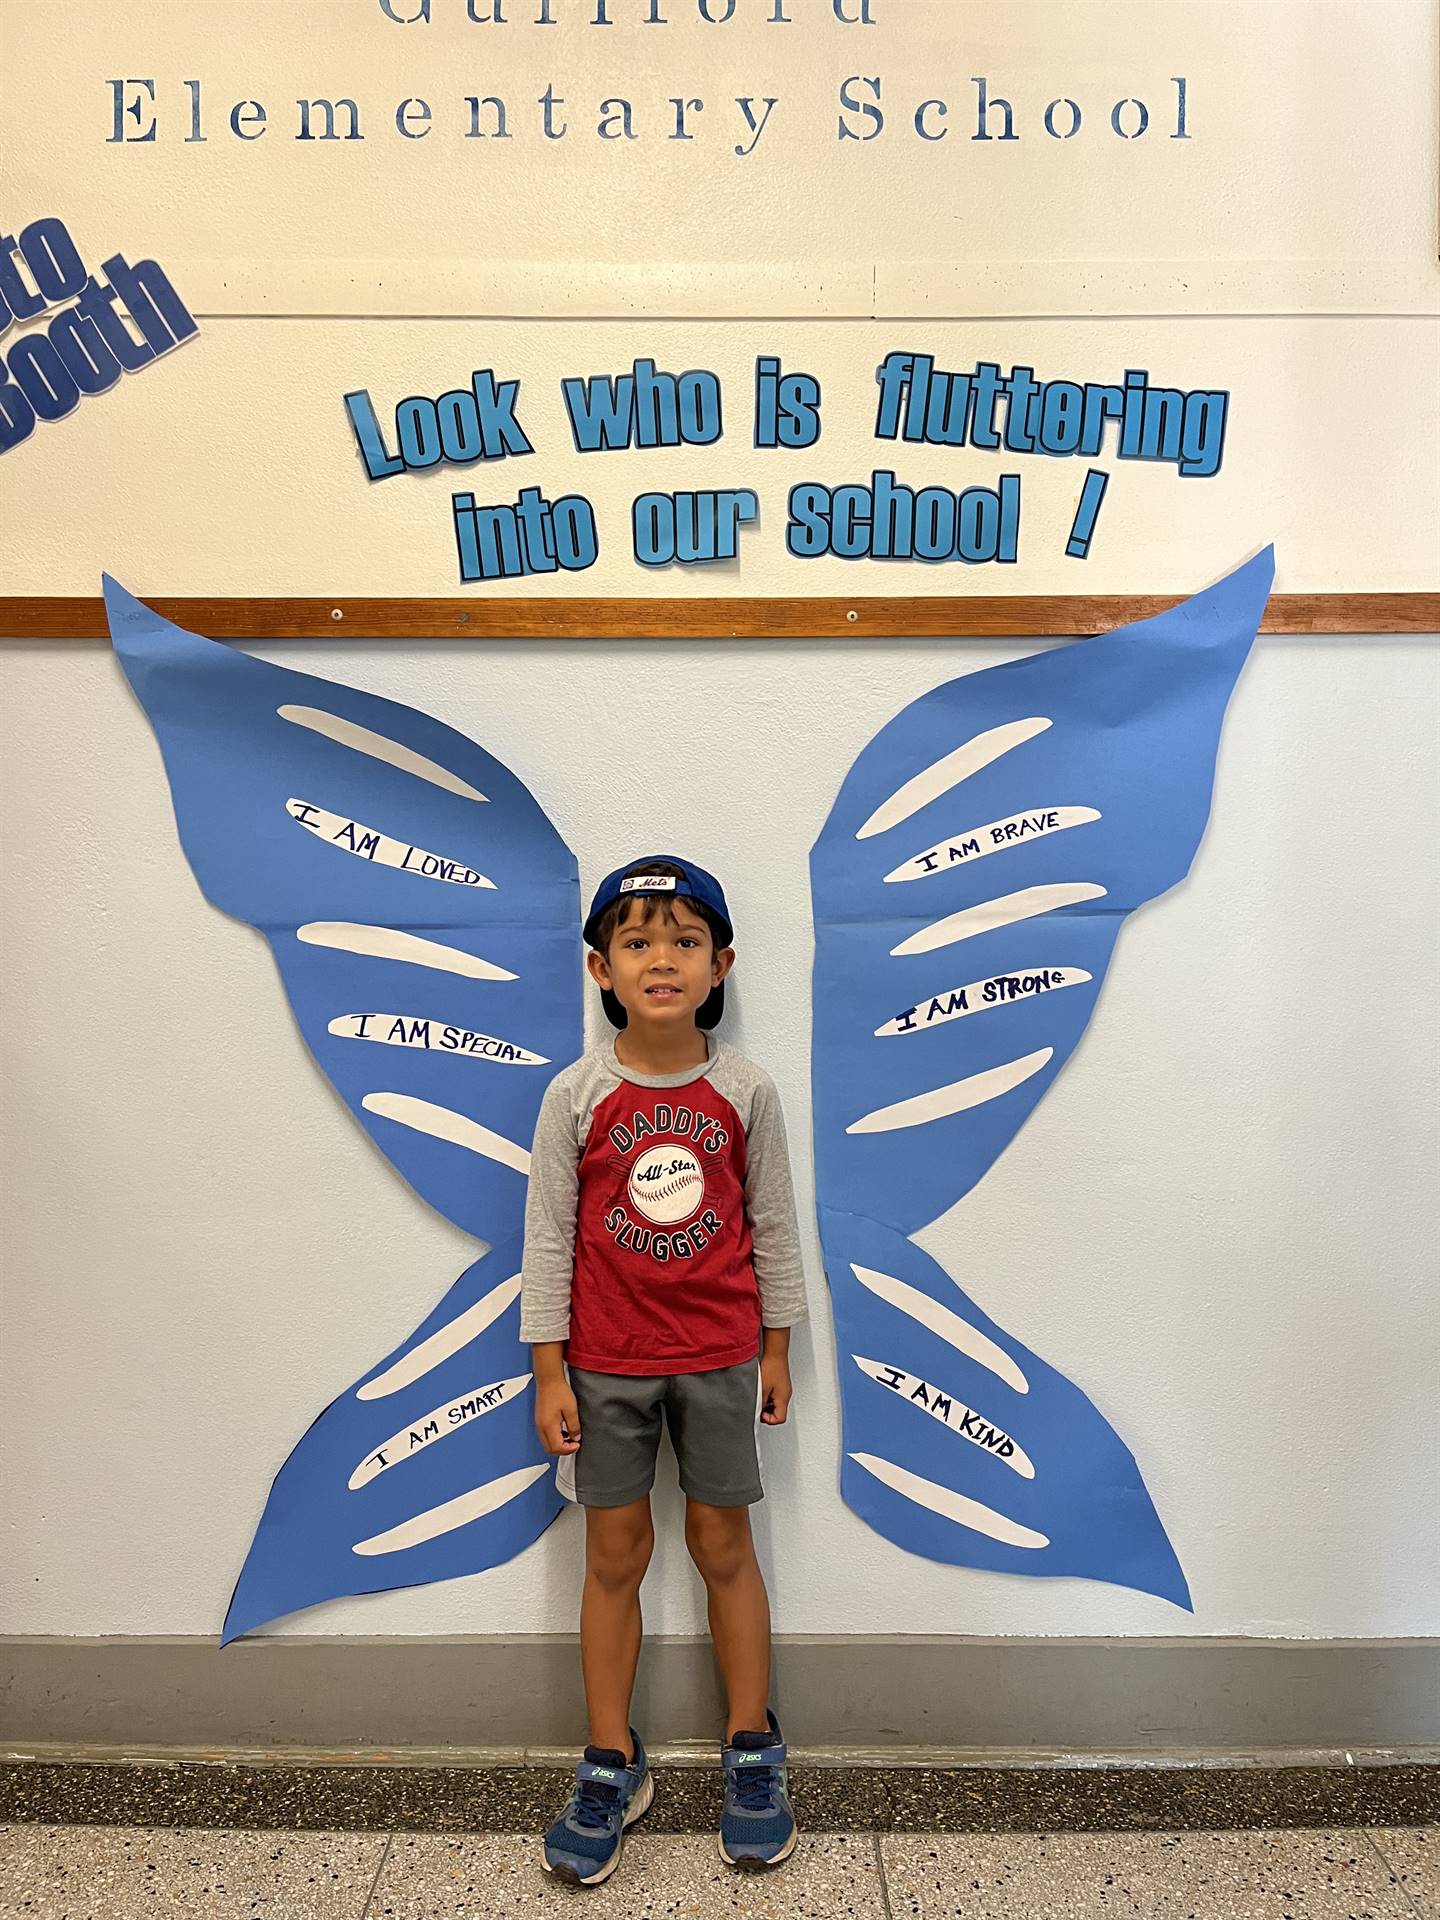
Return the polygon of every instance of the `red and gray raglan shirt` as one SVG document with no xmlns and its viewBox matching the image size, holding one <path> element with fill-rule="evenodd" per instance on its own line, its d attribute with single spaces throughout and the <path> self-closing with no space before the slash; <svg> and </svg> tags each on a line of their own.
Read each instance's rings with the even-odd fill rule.
<svg viewBox="0 0 1440 1920">
<path fill-rule="evenodd" d="M 806 1318 L 803 1276 L 783 1118 L 775 1087 L 767 1074 L 709 1035 L 706 1063 L 669 1076 L 642 1075 L 619 1064 L 610 1039 L 555 1076 L 544 1097 L 534 1136 L 523 1254 L 521 1340 L 531 1343 L 566 1341 L 568 1364 L 581 1369 L 638 1376 L 701 1372 L 748 1362 L 759 1352 L 762 1327 L 788 1328 Z"/>
</svg>

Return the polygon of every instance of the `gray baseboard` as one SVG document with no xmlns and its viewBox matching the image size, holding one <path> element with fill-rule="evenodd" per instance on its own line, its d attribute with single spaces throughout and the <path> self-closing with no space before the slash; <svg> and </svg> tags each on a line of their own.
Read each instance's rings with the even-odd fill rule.
<svg viewBox="0 0 1440 1920">
<path fill-rule="evenodd" d="M 919 1636 L 784 1637 L 775 1645 L 775 1699 L 793 1748 L 908 1760 L 941 1754 L 1168 1755 L 1372 1749 L 1414 1750 L 1440 1745 L 1440 1640 L 1302 1641 L 1231 1639 L 985 1639 Z M 518 1760 L 572 1750 L 584 1737 L 577 1645 L 573 1636 L 433 1638 L 258 1638 L 221 1650 L 209 1638 L 0 1637 L 0 1751 L 30 1753 L 52 1750 L 431 1756 L 452 1751 Z M 646 1642 L 636 1700 L 636 1722 L 656 1751 L 716 1740 L 722 1703 L 708 1640 L 659 1636 Z"/>
</svg>

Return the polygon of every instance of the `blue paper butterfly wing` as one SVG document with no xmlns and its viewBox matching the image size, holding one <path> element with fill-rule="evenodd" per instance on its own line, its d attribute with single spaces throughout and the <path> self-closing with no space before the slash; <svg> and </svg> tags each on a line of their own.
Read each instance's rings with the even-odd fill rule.
<svg viewBox="0 0 1440 1920">
<path fill-rule="evenodd" d="M 518 1290 L 521 1240 L 513 1235 L 473 1263 L 411 1338 L 324 1411 L 301 1439 L 276 1477 L 226 1617 L 225 1643 L 286 1613 L 342 1595 L 417 1585 L 480 1571 L 514 1557 L 543 1532 L 564 1505 L 535 1435 L 528 1349 L 519 1339 Z M 470 1325 L 485 1329 L 465 1339 Z"/>
<path fill-rule="evenodd" d="M 504 1233 L 524 1200 L 525 1176 L 460 1123 L 467 1120 L 522 1151 L 528 1146 L 547 1080 L 581 1050 L 581 1003 L 577 963 L 578 883 L 574 859 L 530 793 L 502 764 L 454 730 L 396 703 L 262 661 L 172 626 L 107 579 L 106 598 L 116 650 L 160 740 L 184 851 L 207 898 L 268 935 L 306 1043 L 368 1133 L 423 1197 L 454 1223 L 489 1241 Z M 387 742 L 484 798 L 479 801 L 377 756 L 375 742 Z M 469 1148 L 420 1127 L 447 1125 L 415 1100 L 460 1116 L 449 1129 L 476 1142 Z M 424 868 L 442 863 L 493 884 L 431 878 Z M 429 1046 L 397 1044 L 428 1037 L 408 1023 L 429 1020 Z M 317 834 L 301 821 L 336 824 Z M 407 869 L 381 864 L 409 856 Z"/>
<path fill-rule="evenodd" d="M 996 1325 L 915 1242 L 858 1216 L 824 1214 L 820 1226 L 839 1338 L 846 1423 L 840 1485 L 848 1505 L 894 1543 L 937 1561 L 1017 1574 L 1071 1575 L 1133 1586 L 1188 1607 L 1188 1587 L 1154 1511 L 1133 1455 L 1076 1386 Z M 963 1325 L 941 1320 L 975 1351 L 963 1351 L 873 1289 L 883 1283 L 912 1310 L 920 1294 Z"/>
<path fill-rule="evenodd" d="M 437 1316 L 455 1321 L 492 1295 L 499 1304 L 460 1348 L 386 1396 L 352 1388 L 318 1417 L 278 1476 L 230 1610 L 226 1638 L 321 1598 L 447 1577 L 496 1564 L 527 1546 L 562 1505 L 532 1427 L 527 1351 L 518 1342 L 518 1304 L 494 1293 L 518 1271 L 530 1142 L 545 1086 L 582 1049 L 576 862 L 527 789 L 499 762 L 452 729 L 401 705 L 251 658 L 165 622 L 107 578 L 106 603 L 116 650 L 161 744 L 183 847 L 203 890 L 216 905 L 262 929 L 270 943 L 299 1025 L 316 1059 L 382 1152 L 440 1213 L 492 1245 L 401 1352 L 423 1345 Z M 420 1421 L 403 1454 L 350 1485 L 356 1464 Z M 486 1509 L 483 1486 L 506 1497 Z M 511 1273 L 495 1273 L 508 1243 Z"/>
<path fill-rule="evenodd" d="M 839 1336 L 847 1499 L 889 1538 L 940 1559 L 1040 1573 L 1083 1573 L 1189 1601 L 1178 1566 L 1129 1452 L 1080 1392 L 1030 1355 L 1013 1431 L 1000 1416 L 1015 1389 L 916 1321 L 915 1314 L 854 1281 L 855 1266 L 912 1285 L 952 1313 L 975 1319 L 975 1305 L 906 1239 L 972 1189 L 1008 1144 L 1077 1046 L 1094 1009 L 1123 917 L 1184 877 L 1206 826 L 1223 711 L 1258 627 L 1274 568 L 1268 550 L 1208 591 L 1149 622 L 950 682 L 902 711 L 858 757 L 811 856 L 817 935 L 813 1075 L 818 1211 Z M 975 1409 L 1036 1466 L 1032 1483 L 953 1423 Z M 856 1452 L 939 1486 L 884 1483 Z M 913 1463 L 859 1443 L 878 1426 Z M 986 1509 L 938 1515 L 947 1491 Z M 935 1387 L 951 1412 L 938 1420 L 923 1410 Z M 1023 1512 L 1027 1544 L 1005 1543 Z M 905 1381 L 858 1368 L 855 1353 Z"/>
</svg>

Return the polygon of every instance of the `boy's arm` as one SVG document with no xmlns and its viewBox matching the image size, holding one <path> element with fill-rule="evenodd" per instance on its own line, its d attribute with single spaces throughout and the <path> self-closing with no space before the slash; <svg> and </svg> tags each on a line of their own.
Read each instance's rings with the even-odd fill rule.
<svg viewBox="0 0 1440 1920">
<path fill-rule="evenodd" d="M 785 1330 L 808 1317 L 794 1196 L 783 1115 L 774 1084 L 762 1075 L 752 1097 L 750 1119 L 747 1131 L 746 1205 L 752 1231 L 754 1267 L 761 1297 L 763 1326 L 768 1330 Z"/>
<path fill-rule="evenodd" d="M 568 1338 L 577 1210 L 579 1146 L 568 1091 L 556 1080 L 547 1089 L 535 1127 L 525 1217 L 521 1291 L 521 1340 L 535 1345 L 562 1343 Z"/>
<path fill-rule="evenodd" d="M 578 1192 L 578 1142 L 568 1094 L 553 1081 L 543 1100 L 533 1139 L 522 1258 L 521 1339 L 531 1344 L 535 1394 L 535 1421 L 544 1447 L 552 1454 L 574 1454 L 580 1439 L 578 1411 L 564 1368 L 565 1341 L 568 1336 Z"/>
</svg>

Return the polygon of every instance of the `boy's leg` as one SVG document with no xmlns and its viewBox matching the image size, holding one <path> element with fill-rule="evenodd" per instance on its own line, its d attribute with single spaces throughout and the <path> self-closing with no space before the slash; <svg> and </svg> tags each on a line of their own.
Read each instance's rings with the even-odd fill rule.
<svg viewBox="0 0 1440 1920">
<path fill-rule="evenodd" d="M 648 1494 L 621 1507 L 586 1507 L 586 1568 L 580 1622 L 582 1665 L 592 1746 L 618 1750 L 627 1761 L 631 1759 L 630 1707 L 642 1638 L 642 1619 L 639 1591 L 655 1543 Z"/>
<path fill-rule="evenodd" d="M 754 1551 L 748 1506 L 718 1507 L 687 1497 L 686 1516 L 686 1545 L 707 1589 L 710 1631 L 728 1694 L 727 1742 L 740 1730 L 765 1730 L 769 1717 L 771 1646 L 768 1594 Z"/>
</svg>

